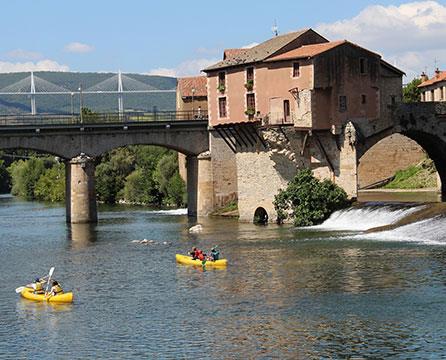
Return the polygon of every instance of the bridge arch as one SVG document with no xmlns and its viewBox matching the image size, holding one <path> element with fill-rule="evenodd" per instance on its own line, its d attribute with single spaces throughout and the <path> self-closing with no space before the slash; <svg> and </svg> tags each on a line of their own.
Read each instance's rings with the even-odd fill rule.
<svg viewBox="0 0 446 360">
<path fill-rule="evenodd" d="M 446 190 L 446 143 L 437 135 L 417 129 L 403 129 L 398 127 L 394 127 L 386 131 L 366 139 L 364 142 L 357 147 L 358 171 L 358 186 L 363 187 L 360 173 L 362 165 L 361 161 L 365 159 L 365 155 L 367 154 L 379 144 L 383 143 L 392 137 L 395 139 L 398 136 L 407 138 L 413 141 L 419 149 L 422 149 L 428 157 L 432 160 L 434 164 L 441 182 L 441 188 L 442 198 L 445 198 Z M 399 169 L 394 168 L 395 172 Z M 417 149 L 410 149 L 416 151 Z"/>
</svg>

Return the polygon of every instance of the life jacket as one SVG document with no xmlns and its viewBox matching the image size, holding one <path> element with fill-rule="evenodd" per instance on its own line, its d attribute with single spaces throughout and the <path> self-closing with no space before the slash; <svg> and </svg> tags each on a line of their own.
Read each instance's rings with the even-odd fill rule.
<svg viewBox="0 0 446 360">
<path fill-rule="evenodd" d="M 217 250 L 213 250 L 215 251 L 211 251 L 211 255 L 212 255 L 214 261 L 219 260 L 219 258 L 220 252 Z"/>
<path fill-rule="evenodd" d="M 51 293 L 54 295 L 56 295 L 60 293 L 63 293 L 63 290 L 60 285 L 54 285 L 51 289 Z"/>
<path fill-rule="evenodd" d="M 205 258 L 202 252 L 200 252 L 198 256 L 198 259 L 201 261 L 203 261 Z"/>
<path fill-rule="evenodd" d="M 43 292 L 43 287 L 41 282 L 39 281 L 34 283 L 33 284 L 33 288 L 36 293 Z"/>
</svg>

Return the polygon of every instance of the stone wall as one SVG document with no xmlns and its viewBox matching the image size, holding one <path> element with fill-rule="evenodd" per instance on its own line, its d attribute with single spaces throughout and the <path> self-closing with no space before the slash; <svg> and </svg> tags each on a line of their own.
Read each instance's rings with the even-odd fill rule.
<svg viewBox="0 0 446 360">
<path fill-rule="evenodd" d="M 245 152 L 237 153 L 238 194 L 239 220 L 252 223 L 255 211 L 258 207 L 262 207 L 266 210 L 270 222 L 274 222 L 277 217 L 273 204 L 274 196 L 277 194 L 278 190 L 286 187 L 288 182 L 292 179 L 297 172 L 297 168 L 283 155 L 277 155 L 269 151 L 264 151 L 260 152 Z"/>
<path fill-rule="evenodd" d="M 427 156 L 425 151 L 414 141 L 400 134 L 394 134 L 380 141 L 364 154 L 359 161 L 358 182 L 359 189 L 390 177 L 394 175 L 397 170 L 401 170 L 410 166 L 418 163 Z"/>
<path fill-rule="evenodd" d="M 357 174 L 356 161 L 356 152 L 353 139 L 347 134 L 334 135 L 327 131 L 313 132 L 298 131 L 293 128 L 288 128 L 282 133 L 276 129 L 270 129 L 262 131 L 263 138 L 267 141 L 269 146 L 268 150 L 260 148 L 256 149 L 249 149 L 237 153 L 238 197 L 240 221 L 252 221 L 257 208 L 262 207 L 267 211 L 270 222 L 274 222 L 277 216 L 273 204 L 274 197 L 280 189 L 284 189 L 301 168 L 311 168 L 315 176 L 320 179 L 329 179 L 344 188 L 351 198 L 356 196 L 356 178 Z"/>
<path fill-rule="evenodd" d="M 210 130 L 210 136 L 211 161 L 213 185 L 213 205 L 215 209 L 221 208 L 233 201 L 237 201 L 237 172 L 236 157 L 221 137 L 215 130 Z"/>
</svg>

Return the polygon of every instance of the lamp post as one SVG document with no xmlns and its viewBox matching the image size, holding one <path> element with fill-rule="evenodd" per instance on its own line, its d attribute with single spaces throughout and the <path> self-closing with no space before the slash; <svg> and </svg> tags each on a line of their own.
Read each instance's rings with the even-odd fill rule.
<svg viewBox="0 0 446 360">
<path fill-rule="evenodd" d="M 192 119 L 194 116 L 194 109 L 195 111 L 194 106 L 194 102 L 195 88 L 192 88 L 191 92 L 192 90 Z"/>
<path fill-rule="evenodd" d="M 82 84 L 80 84 L 79 87 L 80 100 L 79 104 L 80 102 L 80 122 L 82 125 L 83 121 L 83 116 L 82 112 L 83 106 L 82 89 Z"/>
</svg>

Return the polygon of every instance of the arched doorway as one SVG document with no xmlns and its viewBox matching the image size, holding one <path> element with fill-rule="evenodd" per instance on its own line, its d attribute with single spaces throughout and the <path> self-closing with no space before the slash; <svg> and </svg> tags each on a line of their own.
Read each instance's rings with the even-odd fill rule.
<svg viewBox="0 0 446 360">
<path fill-rule="evenodd" d="M 266 211 L 263 207 L 258 207 L 255 211 L 253 221 L 254 224 L 261 225 L 266 225 L 268 222 L 268 215 Z"/>
</svg>

